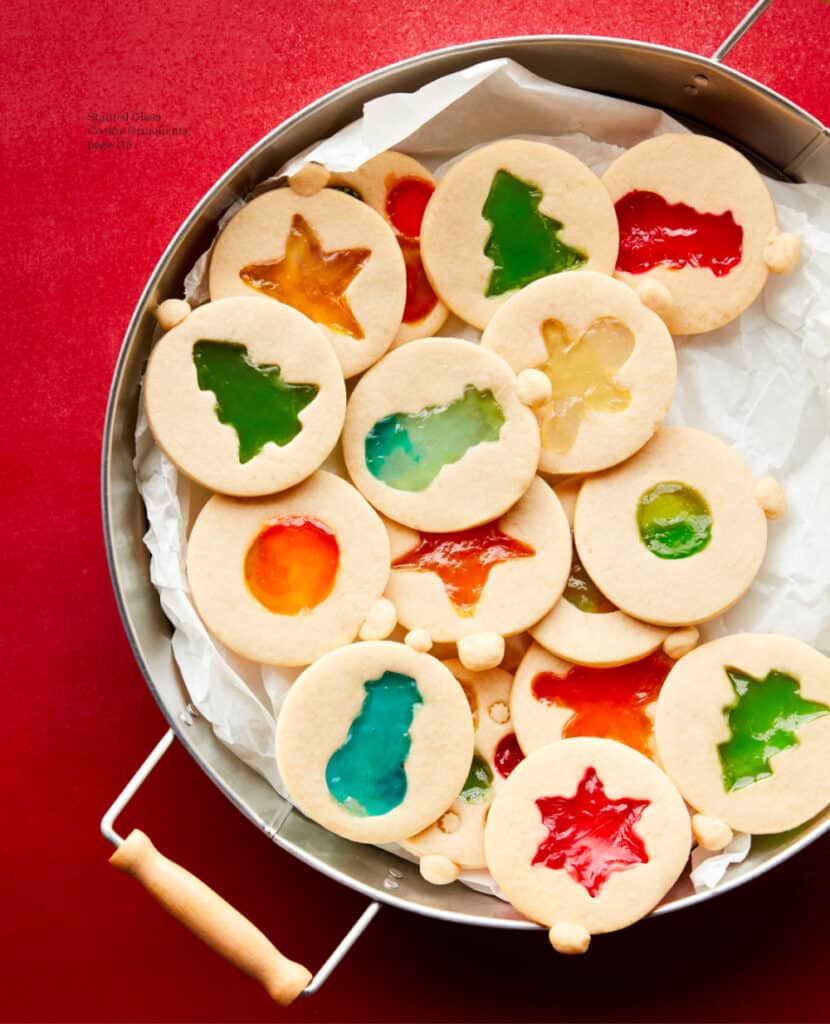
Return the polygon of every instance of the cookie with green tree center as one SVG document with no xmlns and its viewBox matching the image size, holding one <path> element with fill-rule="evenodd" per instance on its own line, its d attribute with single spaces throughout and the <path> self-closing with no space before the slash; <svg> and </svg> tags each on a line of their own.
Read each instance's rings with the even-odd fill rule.
<svg viewBox="0 0 830 1024">
<path fill-rule="evenodd" d="M 618 607 L 633 617 L 661 626 L 682 626 L 702 622 L 720 615 L 739 600 L 752 585 L 767 547 L 767 518 L 780 516 L 783 504 L 780 487 L 768 478 L 758 483 L 738 454 L 715 436 L 689 427 L 661 427 L 645 447 L 624 463 L 587 479 L 578 494 L 574 523 L 575 543 L 582 565 L 604 595 Z"/>
<path fill-rule="evenodd" d="M 183 473 L 214 491 L 240 496 L 255 496 L 280 491 L 295 485 L 315 471 L 335 446 L 345 413 L 345 384 L 335 353 L 319 329 L 305 317 L 289 307 L 251 297 L 220 300 L 189 311 L 153 347 L 145 376 L 143 394 L 149 426 L 158 445 Z"/>
<path fill-rule="evenodd" d="M 318 659 L 295 680 L 282 706 L 276 728 L 276 763 L 293 802 L 309 817 L 339 835 L 357 842 L 378 843 L 398 841 L 423 830 L 447 809 L 465 785 L 473 754 L 473 726 L 470 708 L 463 690 L 447 667 L 428 654 L 416 652 L 403 644 L 375 640 L 342 647 Z"/>
<path fill-rule="evenodd" d="M 655 711 L 655 736 L 660 762 L 698 815 L 693 824 L 721 821 L 736 831 L 762 834 L 783 832 L 803 824 L 830 804 L 830 659 L 797 639 L 775 634 L 738 634 L 708 642 L 677 662 L 664 684 Z"/>
<path fill-rule="evenodd" d="M 441 180 L 423 218 L 421 241 L 424 264 L 435 290 L 454 313 L 477 328 L 484 328 L 498 309 L 516 291 L 545 276 L 583 269 L 611 274 L 616 259 L 618 236 L 613 208 L 599 179 L 578 159 L 552 145 L 509 138 L 477 149 L 452 166 Z"/>
</svg>

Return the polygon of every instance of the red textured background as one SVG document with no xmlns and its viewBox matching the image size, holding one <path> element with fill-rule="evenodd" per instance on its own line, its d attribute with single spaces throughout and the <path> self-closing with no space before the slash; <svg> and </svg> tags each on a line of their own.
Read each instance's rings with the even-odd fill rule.
<svg viewBox="0 0 830 1024">
<path fill-rule="evenodd" d="M 4 295 L 0 583 L 4 625 L 2 751 L 5 785 L 0 853 L 2 887 L 0 1016 L 7 1020 L 93 1021 L 736 1020 L 829 1020 L 827 981 L 830 840 L 825 839 L 776 872 L 737 893 L 603 939 L 584 959 L 553 958 L 542 934 L 517 935 L 445 925 L 386 909 L 319 995 L 285 1012 L 158 910 L 136 885 L 106 866 L 109 848 L 97 832 L 100 814 L 165 728 L 133 660 L 110 592 L 100 522 L 98 483 L 100 438 L 110 376 L 131 310 L 160 253 L 195 202 L 229 164 L 276 123 L 328 90 L 377 67 L 430 49 L 480 38 L 558 32 L 627 36 L 710 54 L 751 5 L 751 0 L 478 0 L 361 2 L 357 0 L 94 3 L 7 0 L 0 15 L 3 180 L 2 285 Z M 246 912 L 293 957 L 319 966 L 364 902 L 282 853 L 238 814 L 180 749 L 173 750 L 125 816 Z M 828 123 L 827 54 L 830 49 L 830 8 L 821 0 L 777 0 L 728 61 L 783 93 Z M 158 110 L 166 124 L 190 127 L 184 139 L 146 140 L 129 152 L 86 152 L 87 111 Z"/>
</svg>

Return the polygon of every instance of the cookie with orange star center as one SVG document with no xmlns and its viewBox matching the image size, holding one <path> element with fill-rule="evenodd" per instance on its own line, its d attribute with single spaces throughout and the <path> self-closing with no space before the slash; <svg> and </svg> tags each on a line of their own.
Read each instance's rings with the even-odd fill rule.
<svg viewBox="0 0 830 1024">
<path fill-rule="evenodd" d="M 209 271 L 209 290 L 212 299 L 253 294 L 293 306 L 321 327 L 335 349 L 346 378 L 365 370 L 386 351 L 400 328 L 406 293 L 406 276 L 402 252 L 388 223 L 369 206 L 341 192 L 323 187 L 312 194 L 302 194 L 290 185 L 269 191 L 248 202 L 223 228 L 212 250 Z M 314 188 L 326 181 L 325 172 Z"/>
<path fill-rule="evenodd" d="M 646 443 L 668 410 L 675 388 L 676 360 L 673 340 L 663 322 L 627 287 L 606 275 L 579 270 L 542 279 L 516 293 L 498 309 L 483 334 L 481 346 L 502 356 L 517 374 L 530 368 L 543 372 L 551 384 L 551 398 L 536 407 L 542 441 L 540 470 L 557 474 L 595 472 L 625 460 Z"/>
<path fill-rule="evenodd" d="M 329 186 L 344 188 L 356 198 L 362 199 L 385 218 L 396 234 L 406 265 L 407 293 L 402 325 L 392 347 L 419 338 L 434 335 L 446 320 L 448 313 L 447 307 L 438 299 L 426 275 L 420 253 L 420 233 L 424 211 L 435 189 L 435 181 L 430 172 L 414 158 L 395 151 L 386 151 L 369 160 L 354 172 L 340 172 L 332 174 Z"/>
<path fill-rule="evenodd" d="M 621 929 L 647 914 L 665 896 L 685 867 L 692 843 L 686 804 L 669 778 L 649 759 L 622 744 L 605 739 L 581 738 L 552 743 L 540 748 L 520 763 L 494 797 L 485 829 L 485 853 L 489 869 L 504 894 L 519 911 L 549 928 L 550 943 L 561 953 L 580 953 L 586 951 L 592 935 Z"/>
</svg>

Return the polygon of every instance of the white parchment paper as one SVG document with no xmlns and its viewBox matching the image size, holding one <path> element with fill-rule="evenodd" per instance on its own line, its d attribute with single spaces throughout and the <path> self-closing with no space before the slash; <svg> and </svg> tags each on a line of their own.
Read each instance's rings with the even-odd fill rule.
<svg viewBox="0 0 830 1024">
<path fill-rule="evenodd" d="M 769 182 L 783 229 L 799 234 L 803 243 L 803 261 L 795 274 L 770 280 L 760 298 L 739 320 L 708 334 L 678 341 L 679 379 L 669 421 L 707 429 L 735 447 L 757 476 L 774 475 L 781 481 L 790 504 L 787 519 L 770 525 L 770 542 L 765 562 L 749 594 L 733 610 L 701 628 L 705 639 L 741 631 L 786 633 L 830 651 L 830 413 L 830 188 Z M 540 138 L 568 150 L 599 173 L 624 149 L 654 135 L 686 130 L 659 110 L 562 86 L 536 77 L 509 60 L 489 61 L 430 83 L 414 94 L 391 94 L 367 103 L 362 118 L 289 162 L 282 172 L 291 173 L 311 158 L 339 171 L 351 171 L 384 149 L 397 148 L 418 158 L 440 177 L 444 168 L 469 149 L 506 136 Z M 184 566 L 187 530 L 206 495 L 179 475 L 153 442 L 141 412 L 136 437 L 136 471 L 150 526 L 144 540 L 151 554 L 151 577 L 174 629 L 173 650 L 194 707 L 211 723 L 217 737 L 288 799 L 272 754 L 276 718 L 284 695 L 299 671 L 256 665 L 226 651 L 201 623 L 190 599 Z M 694 851 L 690 878 L 695 888 L 714 888 L 730 865 L 744 860 L 750 849 L 750 837 L 738 835 L 723 854 Z M 208 300 L 204 278 L 209 254 L 203 254 L 186 279 L 185 294 L 193 305 Z M 472 887 L 500 895 L 487 872 L 475 871 L 462 876 Z M 452 318 L 440 334 L 477 339 L 480 333 Z M 326 467 L 344 472 L 336 454 Z M 224 214 L 226 220 L 243 204 L 241 198 Z"/>
</svg>

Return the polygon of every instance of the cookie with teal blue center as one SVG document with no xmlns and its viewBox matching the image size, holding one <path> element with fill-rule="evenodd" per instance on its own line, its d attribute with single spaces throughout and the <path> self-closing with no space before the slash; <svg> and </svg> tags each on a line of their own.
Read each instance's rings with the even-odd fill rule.
<svg viewBox="0 0 830 1024">
<path fill-rule="evenodd" d="M 315 471 L 335 446 L 345 413 L 345 383 L 334 349 L 313 322 L 289 307 L 254 297 L 218 300 L 197 308 L 163 335 L 151 353 L 144 382 L 144 400 L 148 423 L 158 445 L 183 473 L 212 490 L 237 496 L 261 496 L 294 486 Z"/>
<path fill-rule="evenodd" d="M 473 755 L 473 721 L 465 693 L 450 671 L 439 660 L 399 643 L 376 641 L 352 644 L 325 655 L 304 671 L 292 686 L 282 706 L 277 724 L 276 741 L 277 766 L 291 799 L 303 813 L 334 833 L 357 842 L 382 843 L 403 839 L 426 828 L 448 808 L 465 784 Z"/>
</svg>

